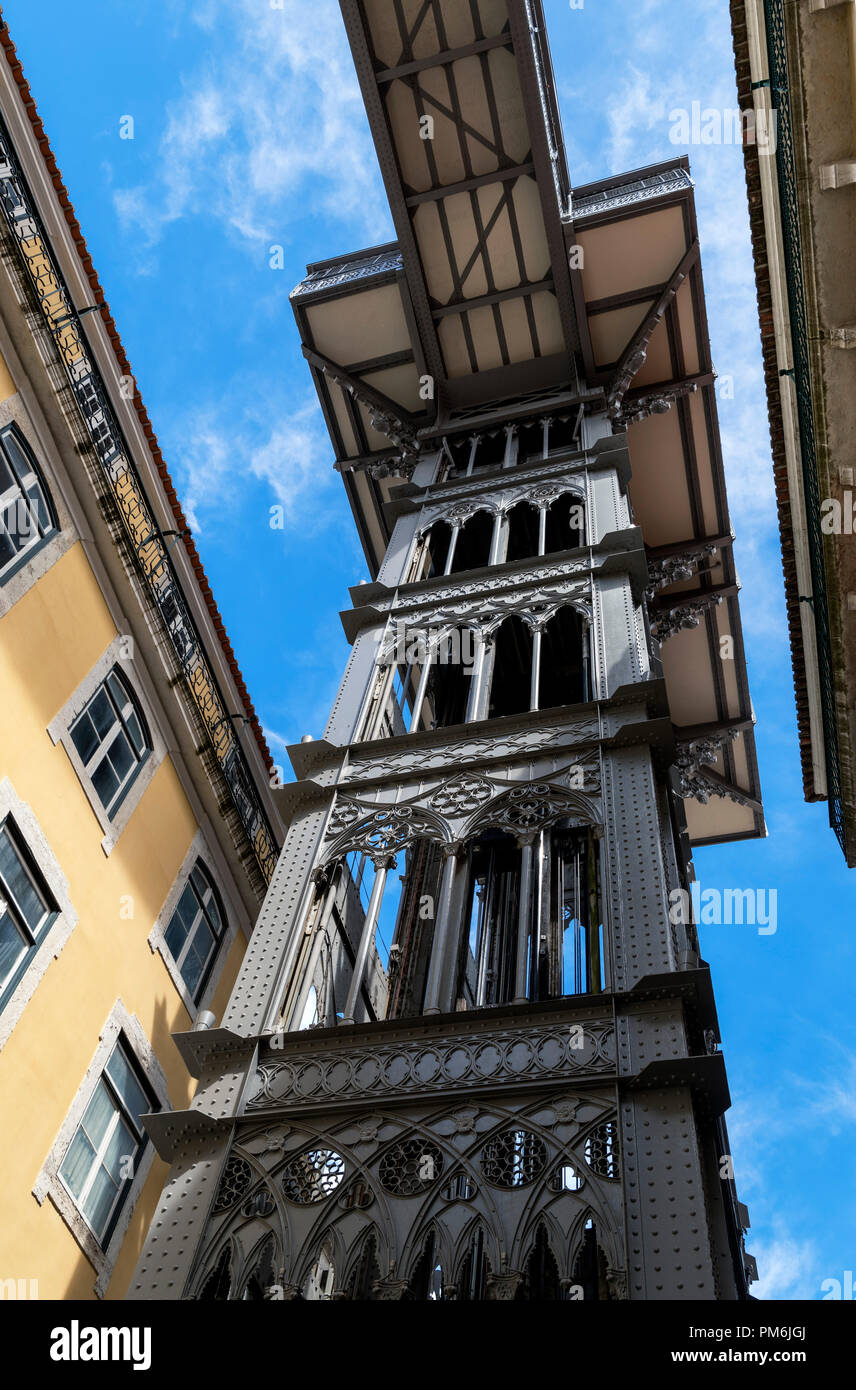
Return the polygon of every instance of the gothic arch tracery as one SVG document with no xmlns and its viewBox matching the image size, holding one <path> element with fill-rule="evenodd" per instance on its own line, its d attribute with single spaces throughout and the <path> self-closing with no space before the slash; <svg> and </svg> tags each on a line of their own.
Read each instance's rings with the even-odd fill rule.
<svg viewBox="0 0 856 1390">
<path fill-rule="evenodd" d="M 521 783 L 505 791 L 475 812 L 465 827 L 462 838 L 469 839 L 488 829 L 502 830 L 518 838 L 534 834 L 541 830 L 550 828 L 561 820 L 576 817 L 581 824 L 596 825 L 599 818 L 597 806 L 589 797 L 548 782 Z"/>
<path fill-rule="evenodd" d="M 366 816 L 364 806 L 359 807 L 345 798 L 339 798 L 328 827 L 327 836 L 335 836 L 325 855 L 324 867 L 328 867 L 353 851 L 367 855 L 377 865 L 385 865 L 416 839 L 425 838 L 442 844 L 448 841 L 447 829 L 441 818 L 429 810 L 415 804 L 402 804 L 380 807 Z"/>
</svg>

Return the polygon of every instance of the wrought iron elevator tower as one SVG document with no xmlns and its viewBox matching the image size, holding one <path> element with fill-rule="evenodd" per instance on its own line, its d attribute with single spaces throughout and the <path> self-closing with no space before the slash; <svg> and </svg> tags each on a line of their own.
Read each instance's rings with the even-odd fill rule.
<svg viewBox="0 0 856 1390">
<path fill-rule="evenodd" d="M 395 222 L 396 243 L 311 267 L 291 301 L 372 574 L 342 618 L 353 650 L 323 739 L 290 750 L 297 780 L 280 791 L 291 828 L 222 1026 L 176 1038 L 199 1087 L 189 1110 L 150 1116 L 149 1132 L 173 1168 L 132 1285 L 132 1298 L 708 1300 L 746 1298 L 753 1265 L 742 1244 L 747 1215 L 736 1197 L 723 1115 L 729 1103 L 710 981 L 687 904 L 694 846 L 763 833 L 690 180 L 682 160 L 570 191 L 540 4 L 532 0 L 341 1 Z"/>
</svg>

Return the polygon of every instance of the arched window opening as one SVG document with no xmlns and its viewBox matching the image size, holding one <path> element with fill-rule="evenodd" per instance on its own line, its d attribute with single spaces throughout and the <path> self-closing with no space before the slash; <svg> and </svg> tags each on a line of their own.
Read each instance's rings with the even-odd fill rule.
<svg viewBox="0 0 856 1390">
<path fill-rule="evenodd" d="M 518 433 L 518 462 L 543 458 L 544 452 L 544 424 L 539 420 L 528 422 L 520 427 Z"/>
<path fill-rule="evenodd" d="M 412 1301 L 444 1301 L 444 1280 L 442 1266 L 439 1259 L 439 1244 L 436 1233 L 432 1231 L 427 1238 L 421 1255 L 414 1269 L 409 1285 L 408 1296 Z"/>
<path fill-rule="evenodd" d="M 0 584 L 4 583 L 40 549 L 59 529 L 49 492 L 29 447 L 17 426 L 13 423 L 0 430 Z"/>
<path fill-rule="evenodd" d="M 585 507 L 580 499 L 570 494 L 565 494 L 556 499 L 548 509 L 546 521 L 545 555 L 580 547 L 585 543 Z"/>
<path fill-rule="evenodd" d="M 443 859 L 441 845 L 427 839 L 418 839 L 407 848 L 405 879 L 391 955 L 388 1018 L 414 1017 L 422 1014 L 434 932 L 435 909 L 438 901 Z"/>
<path fill-rule="evenodd" d="M 465 722 L 475 663 L 476 647 L 473 629 L 454 629 L 438 642 L 433 655 L 431 670 L 428 680 L 426 720 L 428 727 L 443 728 Z"/>
<path fill-rule="evenodd" d="M 243 1301 L 264 1301 L 267 1291 L 275 1284 L 274 1269 L 273 1265 L 276 1249 L 274 1236 L 269 1236 L 265 1241 L 260 1252 L 253 1270 L 248 1279 L 243 1295 Z"/>
<path fill-rule="evenodd" d="M 198 1301 L 228 1301 L 231 1287 L 231 1255 L 228 1245 L 222 1252 L 216 1264 L 204 1282 L 198 1295 Z"/>
<path fill-rule="evenodd" d="M 579 448 L 578 431 L 578 417 L 575 415 L 567 417 L 555 416 L 549 420 L 549 452 L 551 456 L 558 453 L 572 451 Z"/>
<path fill-rule="evenodd" d="M 484 1231 L 479 1227 L 474 1234 L 468 1250 L 460 1269 L 457 1286 L 457 1301 L 484 1301 L 488 1274 L 490 1267 L 487 1257 Z"/>
<path fill-rule="evenodd" d="M 420 671 L 420 667 L 407 660 L 404 664 L 397 664 L 393 673 L 392 690 L 392 717 L 390 729 L 383 731 L 383 737 L 400 736 L 408 732 L 410 726 Z"/>
<path fill-rule="evenodd" d="M 444 457 L 449 467 L 450 473 L 465 474 L 472 450 L 471 439 L 463 433 L 462 435 L 450 436 L 444 439 Z M 442 480 L 442 473 L 438 481 Z"/>
<path fill-rule="evenodd" d="M 426 664 L 432 657 L 429 632 L 399 624 L 395 632 L 393 641 L 378 672 L 376 689 L 360 737 L 360 742 L 399 737 L 413 731 L 429 727 L 430 710 L 424 700 L 423 672 Z M 413 716 L 418 703 L 420 718 L 414 723 Z"/>
<path fill-rule="evenodd" d="M 605 1257 L 599 1246 L 594 1221 L 590 1218 L 586 1223 L 581 1248 L 574 1266 L 573 1283 L 577 1288 L 582 1290 L 582 1301 L 612 1301 L 607 1279 L 607 1266 Z"/>
<path fill-rule="evenodd" d="M 536 862 L 535 889 L 538 938 L 532 953 L 533 975 L 530 981 L 530 997 L 537 999 L 601 992 L 603 988 L 603 929 L 601 917 L 599 882 L 599 844 L 591 828 L 568 828 L 566 822 L 540 834 Z"/>
<path fill-rule="evenodd" d="M 322 1247 L 317 1260 L 309 1276 L 305 1290 L 305 1301 L 329 1301 L 332 1297 L 335 1285 L 335 1269 L 332 1250 L 326 1242 Z"/>
<path fill-rule="evenodd" d="M 470 846 L 464 932 L 462 944 L 463 955 L 458 990 L 459 1007 L 475 1008 L 505 1003 L 514 997 L 516 950 L 518 926 L 521 856 L 520 850 L 512 836 L 490 830 Z"/>
<path fill-rule="evenodd" d="M 402 850 L 389 867 L 377 868 L 368 854 L 352 851 L 345 860 L 349 883 L 341 909 L 342 950 L 338 953 L 338 966 L 333 983 L 337 1018 L 344 1017 L 349 999 L 355 1012 L 351 1015 L 355 1022 L 374 1022 L 386 1018 L 389 996 L 391 952 L 402 889 L 401 876 L 404 872 L 405 854 Z M 366 949 L 364 966 L 355 992 L 353 987 L 363 933 L 368 930 L 370 934 Z M 373 915 L 374 921 L 369 921 L 373 900 L 375 905 Z M 378 884 L 379 878 L 383 879 L 382 891 Z"/>
<path fill-rule="evenodd" d="M 511 562 L 539 556 L 539 511 L 526 501 L 521 501 L 507 512 L 507 538 L 506 561 Z"/>
<path fill-rule="evenodd" d="M 505 461 L 506 453 L 506 433 L 504 427 L 484 434 L 478 437 L 473 459 L 473 471 L 478 471 L 501 467 Z"/>
<path fill-rule="evenodd" d="M 538 1228 L 534 1244 L 526 1264 L 524 1281 L 522 1289 L 522 1298 L 531 1301 L 560 1301 L 561 1291 L 558 1267 L 550 1245 L 545 1227 L 542 1223 Z"/>
<path fill-rule="evenodd" d="M 353 850 L 345 860 L 347 886 L 342 905 L 332 914 L 342 942 L 332 982 L 336 1017 L 370 1022 L 421 1014 L 431 953 L 442 862 L 441 846 L 425 837 L 412 839 L 387 865 L 378 869 L 368 856 Z M 356 983 L 355 972 L 360 971 L 361 978 Z"/>
<path fill-rule="evenodd" d="M 518 616 L 514 615 L 503 621 L 495 636 L 492 680 L 490 693 L 489 718 L 496 718 L 521 713 L 530 710 L 532 678 L 532 633 Z"/>
<path fill-rule="evenodd" d="M 448 558 L 452 535 L 452 527 L 446 520 L 438 520 L 432 525 L 425 538 L 425 544 L 422 553 L 422 569 L 413 577 L 417 579 L 425 579 L 444 575 Z"/>
<path fill-rule="evenodd" d="M 372 1300 L 375 1284 L 380 1278 L 380 1270 L 377 1255 L 377 1238 L 372 1234 L 364 1240 L 358 1259 L 351 1274 L 347 1288 L 348 1297 L 355 1301 Z"/>
<path fill-rule="evenodd" d="M 457 537 L 450 572 L 456 574 L 485 567 L 489 564 L 495 520 L 494 515 L 487 511 L 479 511 L 469 518 L 461 527 Z"/>
<path fill-rule="evenodd" d="M 538 692 L 538 708 L 544 710 L 560 706 L 582 703 L 590 699 L 584 626 L 581 616 L 569 606 L 559 610 L 544 627 L 541 640 Z"/>
<path fill-rule="evenodd" d="M 395 954 L 394 949 L 407 872 L 408 851 L 402 848 L 388 868 L 384 894 L 379 911 L 374 941 L 376 956 L 386 976 L 386 994 L 388 997 L 388 986 L 390 963 Z M 379 1017 L 386 1017 L 386 1008 Z"/>
</svg>

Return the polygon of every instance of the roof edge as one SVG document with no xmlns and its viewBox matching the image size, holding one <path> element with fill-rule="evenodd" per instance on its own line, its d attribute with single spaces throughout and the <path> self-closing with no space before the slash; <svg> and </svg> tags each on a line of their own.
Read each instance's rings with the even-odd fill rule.
<svg viewBox="0 0 856 1390">
<path fill-rule="evenodd" d="M 148 414 L 136 385 L 136 380 L 101 285 L 33 97 L 0 6 L 0 41 L 37 143 L 43 157 L 62 212 L 81 261 L 122 375 L 133 377 L 135 384 L 133 403 L 146 439 L 167 500 L 182 536 L 184 546 L 193 569 L 209 615 L 265 765 L 270 770 L 273 760 L 211 588 Z"/>
</svg>

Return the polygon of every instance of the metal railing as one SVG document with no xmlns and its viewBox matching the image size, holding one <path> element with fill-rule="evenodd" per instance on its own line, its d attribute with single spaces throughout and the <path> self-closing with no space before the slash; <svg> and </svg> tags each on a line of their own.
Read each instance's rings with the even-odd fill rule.
<svg viewBox="0 0 856 1390">
<path fill-rule="evenodd" d="M 275 836 L 259 799 L 251 770 L 233 728 L 227 704 L 210 665 L 162 535 L 100 373 L 95 364 L 76 309 L 19 164 L 5 124 L 0 119 L 0 210 L 8 227 L 27 282 L 32 289 L 66 375 L 82 423 L 92 445 L 155 609 L 160 617 L 200 719 L 265 883 L 270 883 L 278 852 Z"/>
</svg>

